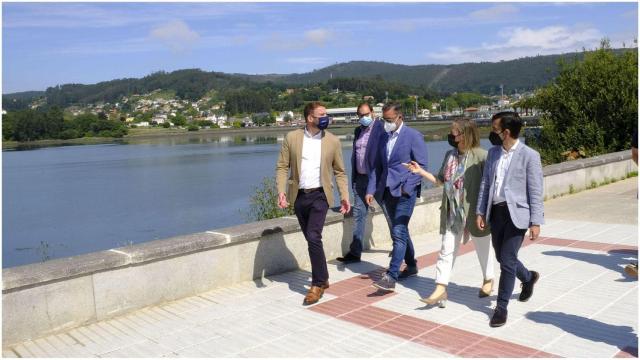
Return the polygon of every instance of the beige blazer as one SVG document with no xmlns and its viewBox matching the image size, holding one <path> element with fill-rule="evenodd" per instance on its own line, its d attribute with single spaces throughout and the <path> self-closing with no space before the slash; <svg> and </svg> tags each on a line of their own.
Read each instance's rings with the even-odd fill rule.
<svg viewBox="0 0 640 360">
<path fill-rule="evenodd" d="M 299 129 L 288 132 L 282 144 L 276 167 L 276 184 L 278 193 L 287 192 L 287 199 L 290 204 L 294 203 L 298 194 L 301 165 L 302 150 L 304 134 L 304 129 Z M 321 146 L 321 183 L 330 208 L 334 205 L 332 174 L 335 176 L 341 200 L 349 200 L 348 183 L 342 155 L 341 144 L 338 138 L 331 133 L 325 130 L 322 135 Z"/>
</svg>

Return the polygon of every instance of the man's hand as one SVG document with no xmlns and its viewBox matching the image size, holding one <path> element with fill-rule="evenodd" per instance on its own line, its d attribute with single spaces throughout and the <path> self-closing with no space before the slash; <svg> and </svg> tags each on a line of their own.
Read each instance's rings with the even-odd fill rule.
<svg viewBox="0 0 640 360">
<path fill-rule="evenodd" d="M 371 206 L 373 202 L 374 196 L 370 194 L 366 194 L 365 199 L 365 203 L 366 201 L 367 205 Z"/>
<path fill-rule="evenodd" d="M 286 198 L 286 194 L 284 193 L 279 193 L 278 196 L 278 207 L 282 209 L 288 208 L 289 204 Z"/>
<path fill-rule="evenodd" d="M 535 240 L 538 238 L 540 231 L 540 226 L 538 225 L 531 225 L 529 228 L 529 236 L 531 241 Z"/>
<path fill-rule="evenodd" d="M 341 200 L 341 202 L 340 213 L 344 215 L 345 214 L 349 212 L 351 208 L 349 200 Z"/>
<path fill-rule="evenodd" d="M 484 217 L 481 215 L 477 215 L 476 222 L 477 227 L 481 230 L 484 230 L 485 228 L 485 224 Z"/>
</svg>

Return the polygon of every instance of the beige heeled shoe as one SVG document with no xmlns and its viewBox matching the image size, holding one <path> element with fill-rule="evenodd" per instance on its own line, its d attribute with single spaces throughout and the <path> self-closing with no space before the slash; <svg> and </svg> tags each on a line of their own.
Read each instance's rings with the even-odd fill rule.
<svg viewBox="0 0 640 360">
<path fill-rule="evenodd" d="M 494 281 L 495 280 L 491 279 L 489 280 L 485 280 L 483 283 L 482 287 L 480 288 L 478 296 L 481 298 L 487 297 L 491 295 L 493 288 Z"/>
<path fill-rule="evenodd" d="M 419 299 L 422 302 L 431 305 L 437 304 L 439 308 L 446 308 L 446 303 L 448 299 L 448 295 L 446 290 L 446 286 L 439 284 L 437 284 L 436 288 L 432 294 L 428 297 Z"/>
</svg>

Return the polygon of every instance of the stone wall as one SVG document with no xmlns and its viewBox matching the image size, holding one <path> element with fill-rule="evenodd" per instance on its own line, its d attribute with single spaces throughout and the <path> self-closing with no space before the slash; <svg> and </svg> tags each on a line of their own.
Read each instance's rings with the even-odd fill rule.
<svg viewBox="0 0 640 360">
<path fill-rule="evenodd" d="M 254 280 L 258 285 L 262 277 L 300 268 L 310 270 L 307 246 L 295 217 L 285 217 L 145 243 L 35 264 L 3 269 L 3 346 L 116 316 L 141 308 L 197 294 L 217 287 L 226 286 L 243 281 Z M 576 191 L 588 187 L 593 180 L 598 183 L 610 179 L 618 179 L 637 169 L 630 159 L 630 152 L 626 151 L 584 160 L 579 160 L 545 167 L 545 198 L 571 191 L 570 186 Z M 329 211 L 323 233 L 324 248 L 328 259 L 332 259 L 346 252 L 351 241 L 352 217 L 345 217 L 334 209 Z M 441 188 L 424 191 L 416 206 L 410 225 L 412 234 L 438 231 Z M 364 247 L 390 248 L 391 243 L 386 222 L 380 210 L 375 208 L 369 214 L 367 228 L 372 240 Z"/>
</svg>

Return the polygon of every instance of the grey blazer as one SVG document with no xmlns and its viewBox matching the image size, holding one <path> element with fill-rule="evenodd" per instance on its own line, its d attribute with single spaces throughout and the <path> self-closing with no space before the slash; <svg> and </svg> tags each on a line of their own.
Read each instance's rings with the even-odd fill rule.
<svg viewBox="0 0 640 360">
<path fill-rule="evenodd" d="M 540 225 L 544 223 L 543 195 L 543 178 L 542 167 L 539 153 L 520 142 L 514 153 L 510 164 L 505 175 L 504 186 L 505 196 L 512 221 L 515 226 L 520 229 L 526 229 L 531 225 Z M 485 221 L 490 222 L 491 206 L 493 202 L 496 171 L 502 152 L 502 146 L 494 146 L 489 150 L 479 192 L 476 214 L 485 216 Z"/>
</svg>

